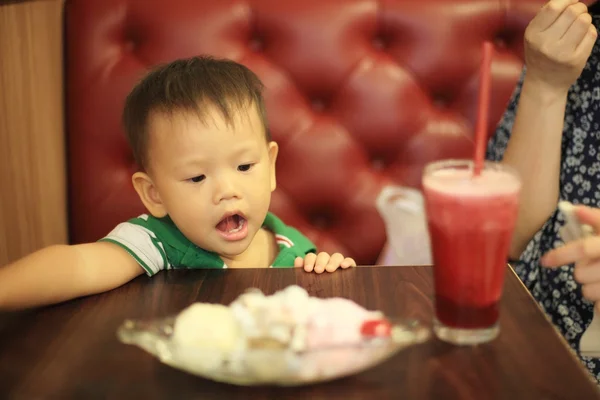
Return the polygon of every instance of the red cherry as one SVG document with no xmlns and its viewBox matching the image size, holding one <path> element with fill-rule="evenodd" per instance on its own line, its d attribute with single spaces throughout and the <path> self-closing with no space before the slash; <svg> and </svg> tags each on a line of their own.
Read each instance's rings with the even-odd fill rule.
<svg viewBox="0 0 600 400">
<path fill-rule="evenodd" d="M 386 337 L 391 335 L 391 330 L 392 326 L 390 322 L 384 319 L 379 319 L 377 320 L 369 320 L 364 322 L 361 327 L 361 334 L 364 336 L 375 336 Z"/>
</svg>

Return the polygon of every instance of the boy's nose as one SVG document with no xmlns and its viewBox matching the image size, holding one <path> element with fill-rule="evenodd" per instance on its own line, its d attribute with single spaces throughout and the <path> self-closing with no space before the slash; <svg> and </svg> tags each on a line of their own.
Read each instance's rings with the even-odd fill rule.
<svg viewBox="0 0 600 400">
<path fill-rule="evenodd" d="M 233 182 L 229 180 L 221 180 L 217 185 L 215 192 L 214 199 L 214 203 L 217 204 L 221 202 L 221 201 L 239 198 L 239 192 L 237 191 Z"/>
</svg>

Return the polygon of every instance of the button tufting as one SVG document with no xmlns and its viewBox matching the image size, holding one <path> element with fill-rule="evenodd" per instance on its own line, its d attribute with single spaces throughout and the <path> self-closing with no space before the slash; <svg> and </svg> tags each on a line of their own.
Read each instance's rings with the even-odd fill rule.
<svg viewBox="0 0 600 400">
<path fill-rule="evenodd" d="M 504 49 L 508 47 L 508 41 L 506 35 L 502 34 L 498 34 L 494 39 L 493 42 L 495 47 L 500 49 Z"/>
<path fill-rule="evenodd" d="M 440 94 L 435 94 L 431 97 L 434 97 L 432 101 L 434 106 L 441 109 L 448 108 L 449 104 L 450 105 L 451 101 L 450 97 L 448 95 Z"/>
<path fill-rule="evenodd" d="M 330 213 L 324 212 L 318 212 L 313 214 L 312 214 L 309 219 L 312 225 L 321 230 L 326 229 L 332 226 L 333 222 L 333 218 Z"/>
<path fill-rule="evenodd" d="M 382 36 L 377 36 L 372 39 L 372 45 L 375 49 L 380 50 L 384 50 L 387 46 L 387 44 L 385 40 Z"/>
<path fill-rule="evenodd" d="M 255 36 L 250 39 L 249 43 L 249 47 L 252 51 L 256 52 L 260 52 L 264 50 L 264 40 L 257 36 Z"/>
<path fill-rule="evenodd" d="M 462 0 L 448 0 L 442 16 L 429 13 L 442 1 L 402 1 L 370 2 L 368 7 L 356 7 L 356 2 L 337 2 L 334 8 L 329 1 L 156 1 L 148 9 L 145 1 L 79 1 L 65 14 L 66 85 L 70 89 L 67 104 L 69 139 L 69 178 L 74 184 L 69 193 L 70 234 L 74 242 L 96 241 L 119 223 L 145 211 L 136 193 L 132 190 L 129 177 L 138 169 L 121 131 L 121 105 L 136 79 L 157 63 L 201 53 L 237 60 L 259 75 L 265 84 L 265 102 L 273 137 L 281 141 L 278 179 L 289 183 L 276 189 L 270 211 L 312 237 L 318 249 L 331 252 L 342 250 L 362 264 L 374 264 L 385 241 L 385 229 L 373 204 L 381 183 L 386 182 L 418 188 L 422 168 L 430 160 L 470 154 L 472 145 L 465 119 L 478 97 L 472 85 L 477 79 L 477 61 L 482 40 L 493 40 L 503 63 L 502 76 L 494 77 L 498 95 L 489 112 L 500 116 L 522 68 L 522 34 L 541 0 L 502 0 L 502 6 L 471 8 L 466 19 Z M 100 84 L 92 84 L 100 71 L 111 71 Z M 115 45 L 123 62 L 110 55 Z M 310 139 L 302 134 L 312 123 Z M 473 21 L 479 21 L 484 28 L 473 29 Z M 107 104 L 111 107 L 87 107 L 91 104 Z M 117 190 L 119 197 L 105 196 Z"/>
<path fill-rule="evenodd" d="M 125 52 L 132 53 L 135 51 L 136 46 L 136 42 L 133 40 L 128 40 L 124 42 L 124 48 Z"/>
<path fill-rule="evenodd" d="M 381 171 L 386 168 L 386 163 L 383 157 L 377 156 L 371 158 L 371 167 L 376 171 Z"/>
<path fill-rule="evenodd" d="M 137 30 L 131 25 L 127 25 L 124 29 L 123 34 L 123 47 L 126 52 L 133 52 L 139 47 L 141 40 L 141 32 Z"/>
<path fill-rule="evenodd" d="M 311 100 L 311 105 L 314 111 L 319 112 L 321 112 L 325 110 L 326 104 L 324 100 L 320 98 L 315 98 Z"/>
</svg>

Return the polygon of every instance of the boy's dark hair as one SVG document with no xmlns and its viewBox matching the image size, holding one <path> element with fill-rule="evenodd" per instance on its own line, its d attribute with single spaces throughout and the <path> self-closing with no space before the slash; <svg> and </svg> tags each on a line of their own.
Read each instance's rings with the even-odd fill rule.
<svg viewBox="0 0 600 400">
<path fill-rule="evenodd" d="M 151 113 L 156 112 L 171 114 L 178 111 L 195 111 L 202 120 L 206 117 L 206 106 L 212 106 L 219 110 L 227 123 L 232 123 L 236 112 L 252 104 L 257 106 L 264 128 L 267 141 L 270 140 L 265 107 L 262 93 L 263 85 L 259 78 L 248 68 L 233 61 L 203 56 L 181 59 L 156 67 L 138 83 L 126 98 L 123 115 L 123 122 L 127 138 L 136 162 L 142 169 L 146 169 L 148 164 L 148 123 Z"/>
</svg>

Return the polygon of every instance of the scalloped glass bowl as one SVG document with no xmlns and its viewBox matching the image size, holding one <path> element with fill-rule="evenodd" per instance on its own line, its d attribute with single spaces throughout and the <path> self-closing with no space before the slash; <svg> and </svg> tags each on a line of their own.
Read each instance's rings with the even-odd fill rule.
<svg viewBox="0 0 600 400">
<path fill-rule="evenodd" d="M 275 348 L 247 349 L 229 354 L 225 354 L 215 348 L 183 347 L 172 340 L 172 336 L 175 317 L 145 321 L 126 320 L 118 330 L 117 335 L 121 342 L 138 346 L 156 357 L 164 364 L 207 379 L 230 384 L 247 386 L 256 385 L 297 386 L 319 383 L 358 374 L 383 362 L 405 348 L 424 342 L 430 337 L 430 329 L 424 326 L 420 321 L 404 319 L 391 319 L 392 333 L 390 337 L 383 338 L 379 337 L 365 339 L 362 343 L 355 345 L 336 346 L 330 348 L 297 352 L 286 349 Z"/>
</svg>

